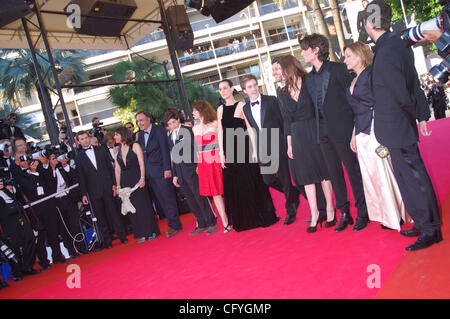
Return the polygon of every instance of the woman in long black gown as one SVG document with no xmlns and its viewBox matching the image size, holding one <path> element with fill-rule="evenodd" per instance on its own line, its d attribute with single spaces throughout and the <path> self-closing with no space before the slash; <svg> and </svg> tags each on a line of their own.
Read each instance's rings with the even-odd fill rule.
<svg viewBox="0 0 450 319">
<path fill-rule="evenodd" d="M 116 184 L 122 188 L 128 187 L 132 188 L 139 183 L 139 187 L 135 191 L 131 193 L 130 200 L 137 212 L 131 214 L 131 221 L 133 233 L 135 238 L 141 238 L 137 241 L 141 243 L 146 240 L 151 240 L 160 235 L 160 232 L 155 215 L 145 183 L 145 167 L 144 163 L 143 152 L 139 144 L 134 142 L 130 131 L 124 127 L 120 127 L 115 131 L 114 138 L 116 143 L 120 144 L 115 151 L 115 170 Z"/>
<path fill-rule="evenodd" d="M 285 80 L 285 87 L 279 92 L 278 97 L 281 103 L 283 118 L 284 116 L 288 148 L 288 155 L 293 161 L 293 165 L 291 165 L 291 173 L 295 183 L 297 186 L 304 185 L 312 216 L 310 226 L 307 230 L 309 232 L 315 232 L 318 224 L 323 222 L 317 207 L 316 191 L 315 184 L 321 183 L 326 200 L 327 205 L 327 223 L 333 223 L 335 214 L 334 210 L 332 192 L 332 187 L 328 172 L 327 167 L 317 140 L 317 136 L 314 106 L 313 102 L 303 78 L 307 73 L 299 61 L 294 56 L 284 56 L 279 62 L 282 68 L 283 79 Z"/>
<path fill-rule="evenodd" d="M 232 82 L 227 79 L 219 83 L 219 91 L 222 97 L 226 102 L 217 109 L 219 128 L 218 135 L 220 152 L 223 171 L 223 178 L 224 194 L 226 211 L 229 216 L 230 223 L 235 231 L 241 231 L 261 227 L 267 227 L 277 222 L 279 219 L 275 214 L 275 210 L 268 187 L 264 183 L 260 171 L 259 164 L 251 159 L 249 154 L 250 140 L 248 135 L 238 134 L 245 133 L 248 123 L 245 122 L 243 111 L 243 107 L 246 103 L 236 101 L 233 96 L 233 87 Z M 227 141 L 227 137 L 234 135 L 226 133 L 236 133 L 233 141 Z M 234 142 L 234 147 L 227 146 L 227 142 L 229 143 Z M 239 148 L 239 143 L 245 147 Z M 232 149 L 235 154 L 229 154 Z"/>
</svg>

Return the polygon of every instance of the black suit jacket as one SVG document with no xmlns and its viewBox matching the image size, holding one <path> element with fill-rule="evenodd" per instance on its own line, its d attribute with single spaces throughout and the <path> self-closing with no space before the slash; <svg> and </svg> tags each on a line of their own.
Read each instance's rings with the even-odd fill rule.
<svg viewBox="0 0 450 319">
<path fill-rule="evenodd" d="M 25 139 L 24 135 L 22 131 L 19 127 L 15 126 L 14 125 L 15 131 L 14 129 L 14 134 L 12 134 L 11 128 L 8 124 L 8 126 L 5 126 L 2 131 L 6 139 L 10 139 L 12 137 L 18 137 L 23 138 Z"/>
<path fill-rule="evenodd" d="M 147 178 L 153 177 L 164 178 L 164 171 L 171 171 L 171 163 L 170 154 L 167 136 L 166 131 L 164 127 L 157 125 L 153 124 L 150 133 L 147 144 L 145 146 L 144 131 L 139 131 L 138 136 L 138 141 L 141 146 L 143 150 L 146 173 Z"/>
<path fill-rule="evenodd" d="M 194 134 L 192 128 L 187 126 L 181 125 L 174 145 L 173 138 L 174 131 L 169 135 L 168 140 L 169 149 L 172 154 L 173 164 L 173 170 L 172 168 L 173 176 L 177 177 L 180 184 L 183 180 L 183 172 L 187 173 L 187 175 L 192 175 L 192 172 L 195 172 L 197 166 L 196 159 L 196 154 L 197 149 L 195 145 Z M 176 159 L 182 157 L 182 161 L 178 162 Z M 174 149 L 175 144 L 178 146 Z"/>
<path fill-rule="evenodd" d="M 284 127 L 284 120 L 282 116 L 279 101 L 276 97 L 273 96 L 261 95 L 261 127 L 266 129 L 267 135 L 266 141 L 264 140 L 262 132 L 260 132 L 259 128 L 252 114 L 250 103 L 248 101 L 243 108 L 244 113 L 251 126 L 256 130 L 258 150 L 258 159 L 261 160 L 261 151 L 265 148 L 268 152 L 264 152 L 266 156 L 276 152 L 281 156 L 287 156 L 287 149 L 285 132 Z M 275 150 L 271 149 L 272 134 L 271 129 L 278 129 L 278 142 L 279 148 Z"/>
<path fill-rule="evenodd" d="M 324 74 L 324 81 L 323 88 L 316 88 L 315 80 L 313 74 L 314 71 L 309 73 L 305 78 L 317 112 L 318 108 L 317 99 L 317 90 L 322 90 L 321 94 L 322 98 L 322 107 L 327 126 L 329 137 L 335 142 L 343 143 L 344 142 L 350 142 L 354 125 L 353 112 L 347 100 L 346 91 L 353 78 L 347 69 L 346 64 L 327 61 L 325 61 L 322 66 Z"/>
<path fill-rule="evenodd" d="M 425 96 L 420 84 L 414 64 L 414 56 L 411 48 L 407 48 L 405 44 L 400 37 L 395 34 L 390 32 L 385 32 L 377 41 L 374 61 L 372 69 L 372 87 L 375 99 L 374 122 L 375 135 L 378 141 L 385 146 L 397 148 L 410 145 L 417 143 L 419 139 L 416 121 L 428 120 L 430 116 L 430 110 Z"/>
<path fill-rule="evenodd" d="M 77 175 L 75 170 L 71 168 L 70 168 L 69 172 L 66 172 L 62 166 L 58 165 L 56 168 L 61 174 L 65 182 L 67 187 L 69 187 L 77 183 Z M 46 179 L 48 180 L 48 188 L 50 193 L 52 194 L 56 192 L 57 190 L 57 177 L 53 175 L 53 171 L 51 167 L 49 166 L 45 173 L 47 175 Z M 70 198 L 74 200 L 78 200 L 77 193 L 73 188 L 69 193 Z"/>
<path fill-rule="evenodd" d="M 75 158 L 75 160 L 79 181 L 81 196 L 87 195 L 89 193 L 91 199 L 97 199 L 102 197 L 106 194 L 112 194 L 112 186 L 115 185 L 114 169 L 110 160 L 109 155 L 106 150 L 102 147 L 93 146 L 96 158 L 97 166 L 97 170 L 94 166 L 86 154 L 84 150 L 80 150 Z"/>
</svg>

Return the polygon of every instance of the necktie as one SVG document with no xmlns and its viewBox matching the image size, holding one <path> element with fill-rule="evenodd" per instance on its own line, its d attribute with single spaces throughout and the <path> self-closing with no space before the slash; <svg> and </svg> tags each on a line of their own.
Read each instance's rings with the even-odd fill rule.
<svg viewBox="0 0 450 319">
<path fill-rule="evenodd" d="M 257 104 L 259 105 L 259 101 L 257 101 L 249 103 L 252 105 L 250 106 L 253 106 Z"/>
</svg>

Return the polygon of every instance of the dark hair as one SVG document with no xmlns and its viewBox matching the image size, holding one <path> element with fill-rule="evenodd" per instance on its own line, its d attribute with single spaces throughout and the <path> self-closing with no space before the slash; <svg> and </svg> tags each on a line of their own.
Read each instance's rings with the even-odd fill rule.
<svg viewBox="0 0 450 319">
<path fill-rule="evenodd" d="M 79 140 L 79 136 L 86 134 L 89 136 L 89 133 L 87 131 L 83 130 L 79 131 L 76 135 L 76 139 Z"/>
<path fill-rule="evenodd" d="M 219 84 L 219 85 L 224 82 L 225 82 L 230 86 L 228 87 L 233 88 L 233 92 L 232 93 L 233 95 L 237 95 L 239 93 L 234 87 L 234 85 L 231 80 L 227 79 L 224 79 L 220 81 Z"/>
<path fill-rule="evenodd" d="M 9 119 L 15 116 L 17 118 L 18 117 L 16 113 L 13 112 L 8 115 L 8 119 Z"/>
<path fill-rule="evenodd" d="M 297 83 L 298 79 L 304 77 L 307 73 L 301 63 L 292 55 L 288 55 L 279 60 L 279 63 L 282 69 L 282 72 L 286 80 L 284 90 L 288 91 L 293 88 L 298 90 Z"/>
<path fill-rule="evenodd" d="M 162 117 L 163 118 L 163 122 L 166 123 L 172 119 L 179 120 L 181 120 L 180 116 L 180 112 L 178 109 L 171 107 L 165 110 Z"/>
<path fill-rule="evenodd" d="M 126 144 L 130 146 L 134 143 L 131 132 L 124 126 L 120 126 L 122 127 L 118 127 L 115 131 L 115 133 L 119 134 L 121 137 L 122 141 L 125 141 Z"/>
<path fill-rule="evenodd" d="M 16 146 L 16 142 L 20 140 L 24 141 L 27 146 L 27 150 L 28 148 L 28 144 L 27 144 L 25 139 L 21 137 L 16 137 L 18 138 L 11 139 L 12 143 L 12 149 L 14 154 L 15 154 L 17 150 Z"/>
<path fill-rule="evenodd" d="M 134 128 L 134 126 L 133 122 L 127 122 L 125 125 L 125 126 L 129 124 L 131 124 Z"/>
<path fill-rule="evenodd" d="M 392 9 L 389 4 L 388 4 L 383 0 L 374 0 L 368 4 L 364 11 L 364 24 L 368 22 L 372 25 L 374 29 L 388 31 L 390 30 L 391 23 L 392 17 Z M 379 19 L 375 18 L 374 20 L 374 15 L 379 13 Z M 378 22 L 379 20 L 379 25 L 374 25 Z M 377 8 L 377 10 L 374 9 Z"/>
<path fill-rule="evenodd" d="M 304 37 L 298 40 L 301 48 L 302 50 L 306 50 L 310 48 L 314 50 L 317 46 L 319 48 L 318 59 L 323 62 L 327 60 L 329 56 L 329 42 L 327 38 L 323 35 L 316 33 L 313 34 L 304 36 Z"/>
<path fill-rule="evenodd" d="M 278 57 L 274 57 L 271 62 L 271 64 L 280 63 L 279 61 L 284 57 L 282 56 L 276 56 Z"/>
<path fill-rule="evenodd" d="M 93 123 L 100 118 L 96 117 L 93 117 L 95 118 L 92 118 L 91 122 Z"/>
<path fill-rule="evenodd" d="M 136 114 L 135 118 L 137 118 L 138 115 L 143 114 L 152 121 L 152 116 L 150 112 L 146 110 L 142 110 L 140 111 Z"/>
<path fill-rule="evenodd" d="M 247 74 L 243 76 L 240 81 L 240 85 L 242 89 L 243 90 L 244 90 L 247 82 L 253 80 L 255 80 L 257 84 L 258 82 L 258 81 L 256 77 L 252 74 Z"/>
<path fill-rule="evenodd" d="M 203 118 L 203 123 L 206 124 L 213 122 L 217 120 L 217 114 L 216 110 L 212 107 L 210 103 L 206 101 L 196 101 L 193 105 L 193 109 L 196 109 L 200 114 Z"/>
</svg>

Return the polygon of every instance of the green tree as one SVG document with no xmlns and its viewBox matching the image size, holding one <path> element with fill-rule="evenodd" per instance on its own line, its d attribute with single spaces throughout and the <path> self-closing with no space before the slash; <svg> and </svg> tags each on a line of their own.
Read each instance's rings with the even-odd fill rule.
<svg viewBox="0 0 450 319">
<path fill-rule="evenodd" d="M 439 15 L 443 7 L 438 4 L 439 0 L 403 0 L 407 17 L 408 16 L 412 16 L 413 13 L 417 23 L 420 23 L 426 21 Z M 393 12 L 393 21 L 403 20 L 404 17 L 400 0 L 385 0 L 392 8 Z"/>
<path fill-rule="evenodd" d="M 116 86 L 110 89 L 109 94 L 113 103 L 119 107 L 115 114 L 120 120 L 123 123 L 134 120 L 134 115 L 137 111 L 146 110 L 150 112 L 156 121 L 160 121 L 162 114 L 166 108 L 174 106 L 168 83 L 152 83 L 148 84 L 129 84 L 120 86 Z M 124 61 L 117 64 L 112 68 L 112 77 L 114 81 L 122 81 L 133 80 L 137 81 L 166 79 L 162 66 L 150 60 L 138 59 L 132 61 Z M 183 79 L 188 101 L 192 104 L 197 100 L 205 100 L 216 106 L 219 100 L 218 93 L 189 79 Z M 179 98 L 176 83 L 172 81 L 172 85 L 178 104 Z M 175 106 L 180 109 L 180 105 Z"/>
<path fill-rule="evenodd" d="M 22 91 L 28 99 L 31 97 L 31 93 L 36 90 L 42 107 L 44 105 L 36 73 L 34 68 L 32 56 L 30 50 L 20 49 L 5 49 L 0 51 L 0 87 L 4 88 L 3 96 L 7 101 L 16 104 L 19 108 L 22 106 L 17 92 Z M 53 50 L 52 53 L 55 63 L 55 68 L 60 73 L 64 68 L 68 67 L 72 68 L 74 72 L 71 82 L 76 83 L 80 83 L 86 80 L 87 74 L 85 70 L 85 66 L 82 60 L 83 56 L 80 51 L 68 50 Z M 42 72 L 46 72 L 49 67 L 49 62 L 38 55 L 36 56 Z M 54 86 L 53 76 L 47 76 L 45 84 L 50 87 Z M 36 50 L 39 55 L 46 56 L 45 51 L 41 50 Z"/>
<path fill-rule="evenodd" d="M 32 137 L 39 140 L 42 139 L 42 132 L 39 126 L 40 123 L 36 123 L 34 117 L 28 114 L 20 114 L 19 108 L 11 105 L 4 99 L 2 103 L 0 103 L 0 119 L 6 119 L 10 113 L 18 113 L 18 120 L 16 124 L 22 130 L 24 134 Z"/>
</svg>

